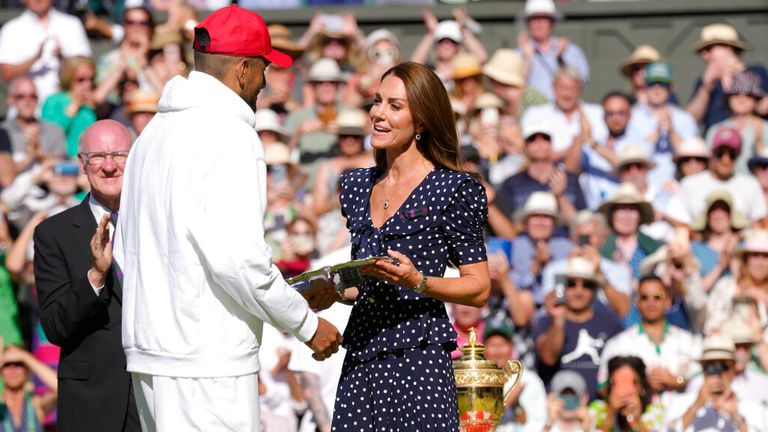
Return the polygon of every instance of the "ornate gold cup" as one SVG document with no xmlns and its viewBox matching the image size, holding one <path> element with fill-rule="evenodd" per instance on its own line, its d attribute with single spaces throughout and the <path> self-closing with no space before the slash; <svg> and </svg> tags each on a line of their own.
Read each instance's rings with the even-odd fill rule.
<svg viewBox="0 0 768 432">
<path fill-rule="evenodd" d="M 476 328 L 471 328 L 468 343 L 461 348 L 462 355 L 460 359 L 453 361 L 453 367 L 456 383 L 459 412 L 460 428 L 461 432 L 493 432 L 500 421 L 504 411 L 505 402 L 521 378 L 523 370 L 523 364 L 516 360 L 510 360 L 505 364 L 503 369 L 498 367 L 495 362 L 487 360 L 484 355 L 485 350 L 484 345 L 477 342 Z"/>
</svg>

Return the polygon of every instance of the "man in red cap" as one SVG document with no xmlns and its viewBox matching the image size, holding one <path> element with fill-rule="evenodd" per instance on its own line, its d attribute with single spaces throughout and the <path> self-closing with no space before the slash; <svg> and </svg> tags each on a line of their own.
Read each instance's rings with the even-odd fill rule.
<svg viewBox="0 0 768 432">
<path fill-rule="evenodd" d="M 295 336 L 314 350 L 319 361 L 337 352 L 342 337 L 333 325 L 316 316 L 302 296 L 288 286 L 270 259 L 271 252 L 264 240 L 263 218 L 266 205 L 266 170 L 264 151 L 254 127 L 256 99 L 264 84 L 264 70 L 271 62 L 286 68 L 291 62 L 290 57 L 272 49 L 266 25 L 258 14 L 232 6 L 217 10 L 195 28 L 195 70 L 186 78 L 177 76 L 168 82 L 161 95 L 157 113 L 136 141 L 124 175 L 122 204 L 115 241 L 115 259 L 123 286 L 123 338 L 128 370 L 132 373 L 139 413 L 144 431 L 212 431 L 216 430 L 255 431 L 259 429 L 258 392 L 259 349 L 264 321 Z M 333 302 L 332 289 L 310 302 L 313 307 L 325 308 Z"/>
</svg>

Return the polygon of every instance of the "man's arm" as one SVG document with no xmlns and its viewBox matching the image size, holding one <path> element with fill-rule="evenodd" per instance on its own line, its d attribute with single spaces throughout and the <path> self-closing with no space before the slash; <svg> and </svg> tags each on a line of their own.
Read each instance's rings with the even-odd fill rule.
<svg viewBox="0 0 768 432">
<path fill-rule="evenodd" d="M 535 342 L 537 354 L 544 364 L 551 366 L 555 365 L 560 357 L 565 341 L 565 305 L 556 305 L 554 293 L 550 293 L 545 300 L 545 307 L 552 319 L 549 328 L 542 334 L 537 337 Z"/>
<path fill-rule="evenodd" d="M 34 235 L 34 269 L 42 326 L 50 341 L 60 346 L 87 323 L 93 316 L 109 304 L 109 290 L 104 290 L 97 296 L 88 278 L 88 273 L 81 274 L 76 280 L 70 280 L 67 257 L 63 255 L 61 245 L 57 242 L 54 234 L 58 227 L 49 221 L 38 226 Z"/>
</svg>

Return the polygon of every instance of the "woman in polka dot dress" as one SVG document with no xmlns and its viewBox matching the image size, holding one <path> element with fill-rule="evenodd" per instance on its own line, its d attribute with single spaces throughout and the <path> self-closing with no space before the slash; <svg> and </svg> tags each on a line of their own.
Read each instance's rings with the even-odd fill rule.
<svg viewBox="0 0 768 432">
<path fill-rule="evenodd" d="M 458 410 L 450 354 L 455 348 L 455 333 L 447 316 L 444 301 L 481 307 L 485 304 L 490 286 L 483 235 L 487 214 L 486 194 L 479 181 L 459 168 L 458 140 L 449 100 L 440 80 L 427 67 L 411 62 L 397 65 L 385 73 L 369 115 L 373 124 L 372 141 L 376 157 L 376 167 L 356 170 L 343 176 L 341 198 L 342 210 L 352 237 L 352 258 L 389 255 L 392 260 L 382 259 L 363 270 L 370 278 L 358 288 L 346 290 L 344 298 L 355 303 L 343 338 L 347 351 L 334 409 L 332 431 L 458 431 Z M 441 278 L 449 262 L 458 266 L 459 278 Z"/>
</svg>

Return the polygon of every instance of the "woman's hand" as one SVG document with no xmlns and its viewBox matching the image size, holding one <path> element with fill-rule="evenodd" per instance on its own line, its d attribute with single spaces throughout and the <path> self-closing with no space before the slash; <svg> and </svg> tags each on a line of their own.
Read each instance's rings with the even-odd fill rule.
<svg viewBox="0 0 768 432">
<path fill-rule="evenodd" d="M 402 253 L 389 249 L 387 255 L 397 261 L 386 259 L 378 259 L 375 263 L 365 266 L 361 269 L 362 273 L 366 275 L 385 280 L 390 283 L 402 286 L 411 289 L 415 288 L 421 283 L 422 277 L 422 273 L 417 270 L 409 258 Z"/>
</svg>

